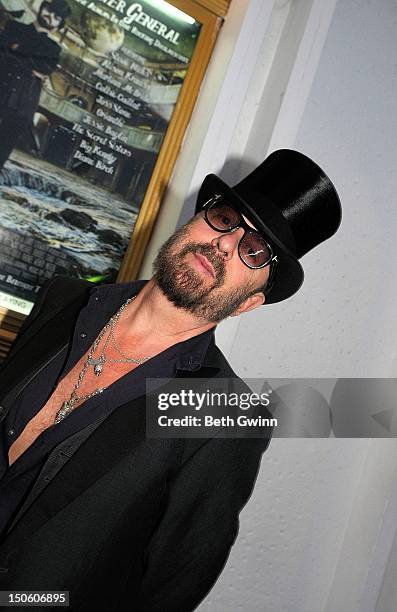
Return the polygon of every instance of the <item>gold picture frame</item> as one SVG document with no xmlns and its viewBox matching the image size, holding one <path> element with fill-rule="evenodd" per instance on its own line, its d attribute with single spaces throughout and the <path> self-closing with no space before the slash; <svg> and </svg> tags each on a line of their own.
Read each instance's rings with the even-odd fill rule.
<svg viewBox="0 0 397 612">
<path fill-rule="evenodd" d="M 123 282 L 134 279 L 138 274 L 147 245 L 154 226 L 161 202 L 168 184 L 180 149 L 185 132 L 192 114 L 199 90 L 217 38 L 222 21 L 219 15 L 227 8 L 228 3 L 223 1 L 204 1 L 199 3 L 192 0 L 168 0 L 171 4 L 201 23 L 202 27 L 189 69 L 180 93 L 175 110 L 169 125 L 136 222 L 124 257 L 117 278 L 117 282 Z"/>
<path fill-rule="evenodd" d="M 170 4 L 201 24 L 200 32 L 169 123 L 156 160 L 149 182 L 118 271 L 116 282 L 123 282 L 137 278 L 147 245 L 154 227 L 163 197 L 171 177 L 186 130 L 188 126 L 203 79 L 221 26 L 230 4 L 230 0 L 165 0 Z M 13 299 L 11 295 L 10 305 L 2 304 L 0 308 L 0 363 L 4 360 L 26 316 L 20 311 L 13 310 Z M 28 0 L 33 7 L 34 0 Z M 19 299 L 16 295 L 15 302 Z"/>
</svg>

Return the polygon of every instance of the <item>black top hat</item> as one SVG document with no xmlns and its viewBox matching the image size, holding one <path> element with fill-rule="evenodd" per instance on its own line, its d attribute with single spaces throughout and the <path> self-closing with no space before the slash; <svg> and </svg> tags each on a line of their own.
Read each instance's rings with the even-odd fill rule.
<svg viewBox="0 0 397 612">
<path fill-rule="evenodd" d="M 271 246 L 277 258 L 277 267 L 271 289 L 266 295 L 266 304 L 278 302 L 290 297 L 300 288 L 304 278 L 304 272 L 298 260 L 310 250 L 333 235 L 339 227 L 341 220 L 341 204 L 334 186 L 322 169 L 308 157 L 296 150 L 282 149 L 274 152 L 248 176 L 232 188 L 213 173 L 205 178 L 198 195 L 196 213 L 200 212 L 205 202 L 218 193 L 240 210 L 255 226 Z"/>
</svg>

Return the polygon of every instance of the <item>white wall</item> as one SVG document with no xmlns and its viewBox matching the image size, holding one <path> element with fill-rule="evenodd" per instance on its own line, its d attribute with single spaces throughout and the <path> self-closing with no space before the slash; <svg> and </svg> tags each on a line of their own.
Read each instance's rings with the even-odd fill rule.
<svg viewBox="0 0 397 612">
<path fill-rule="evenodd" d="M 393 612 L 394 607 L 375 608 L 380 575 L 373 582 L 374 590 L 365 592 L 369 562 L 376 547 L 376 535 L 381 528 L 379 517 L 385 511 L 388 490 L 397 484 L 396 476 L 391 463 L 396 463 L 397 453 L 394 441 L 346 440 L 337 439 L 307 440 L 279 439 L 265 455 L 257 486 L 245 510 L 241 513 L 240 536 L 233 548 L 224 572 L 207 598 L 198 608 L 199 612 L 220 612 L 240 610 L 244 612 Z M 388 605 L 392 596 L 396 597 L 395 576 L 389 575 L 384 590 Z M 393 462 L 386 461 L 392 453 Z M 371 567 L 370 575 L 378 568 Z"/>
<path fill-rule="evenodd" d="M 297 0 L 234 2 L 220 41 L 226 52 L 215 56 L 179 160 L 169 194 L 173 194 L 174 185 L 180 186 L 175 205 L 169 195 L 149 249 L 142 277 L 149 276 L 151 259 L 164 238 L 193 212 L 195 191 L 207 172 L 216 172 L 233 185 L 275 148 L 294 147 L 311 156 L 327 171 L 340 193 L 343 210 L 342 225 L 336 236 L 302 258 L 306 279 L 300 292 L 283 303 L 265 307 L 219 325 L 216 339 L 237 372 L 244 377 L 389 377 L 397 375 L 397 291 L 394 283 L 397 260 L 396 227 L 397 211 L 394 199 L 394 170 L 396 154 L 396 39 L 397 6 L 394 0 Z M 220 580 L 200 607 L 200 611 L 333 612 L 387 612 L 397 598 L 390 578 L 396 557 L 392 544 L 396 528 L 397 508 L 396 483 L 397 448 L 394 440 L 332 439 L 274 439 L 264 456 L 255 492 L 241 515 L 240 535 Z M 221 81 L 212 78 L 223 74 Z"/>
<path fill-rule="evenodd" d="M 229 355 L 232 363 L 240 373 L 251 372 L 253 376 L 283 376 L 378 377 L 397 376 L 397 293 L 396 284 L 397 248 L 396 235 L 397 221 L 395 164 L 396 158 L 397 114 L 395 110 L 397 87 L 396 57 L 397 45 L 396 38 L 397 6 L 394 0 L 346 0 L 338 3 L 296 137 L 290 145 L 312 156 L 327 172 L 336 185 L 342 201 L 343 217 L 340 229 L 333 238 L 302 258 L 306 278 L 301 290 L 291 299 L 264 309 L 264 313 L 254 312 L 242 317 Z M 252 348 L 251 360 L 247 360 L 241 346 L 248 342 Z"/>
</svg>

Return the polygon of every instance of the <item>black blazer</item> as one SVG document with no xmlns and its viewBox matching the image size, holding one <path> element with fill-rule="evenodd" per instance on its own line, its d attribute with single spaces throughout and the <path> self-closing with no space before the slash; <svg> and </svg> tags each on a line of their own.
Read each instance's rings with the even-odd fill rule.
<svg viewBox="0 0 397 612">
<path fill-rule="evenodd" d="M 98 425 L 88 427 L 68 438 L 54 449 L 0 546 L 0 590 L 70 590 L 70 610 L 105 612 L 186 612 L 194 609 L 210 590 L 223 568 L 238 532 L 239 513 L 251 495 L 263 453 L 270 441 L 271 429 L 267 438 L 221 439 L 145 439 L 145 398 L 141 397 L 118 407 Z M 0 405 L 4 415 L 19 390 L 65 344 L 72 333 L 79 310 L 86 304 L 92 285 L 85 281 L 56 276 L 42 290 L 6 361 L 0 370 Z M 237 377 L 213 341 L 197 377 Z"/>
</svg>

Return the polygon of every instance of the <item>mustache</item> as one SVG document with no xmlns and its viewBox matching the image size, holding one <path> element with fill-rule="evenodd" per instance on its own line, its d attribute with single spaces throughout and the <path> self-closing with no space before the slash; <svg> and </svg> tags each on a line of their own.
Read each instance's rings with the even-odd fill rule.
<svg viewBox="0 0 397 612">
<path fill-rule="evenodd" d="M 223 259 L 217 255 L 215 249 L 209 244 L 198 242 L 194 242 L 185 246 L 182 250 L 181 255 L 182 257 L 188 253 L 197 253 L 207 258 L 209 262 L 213 265 L 216 273 L 224 273 L 225 267 L 225 263 Z"/>
</svg>

